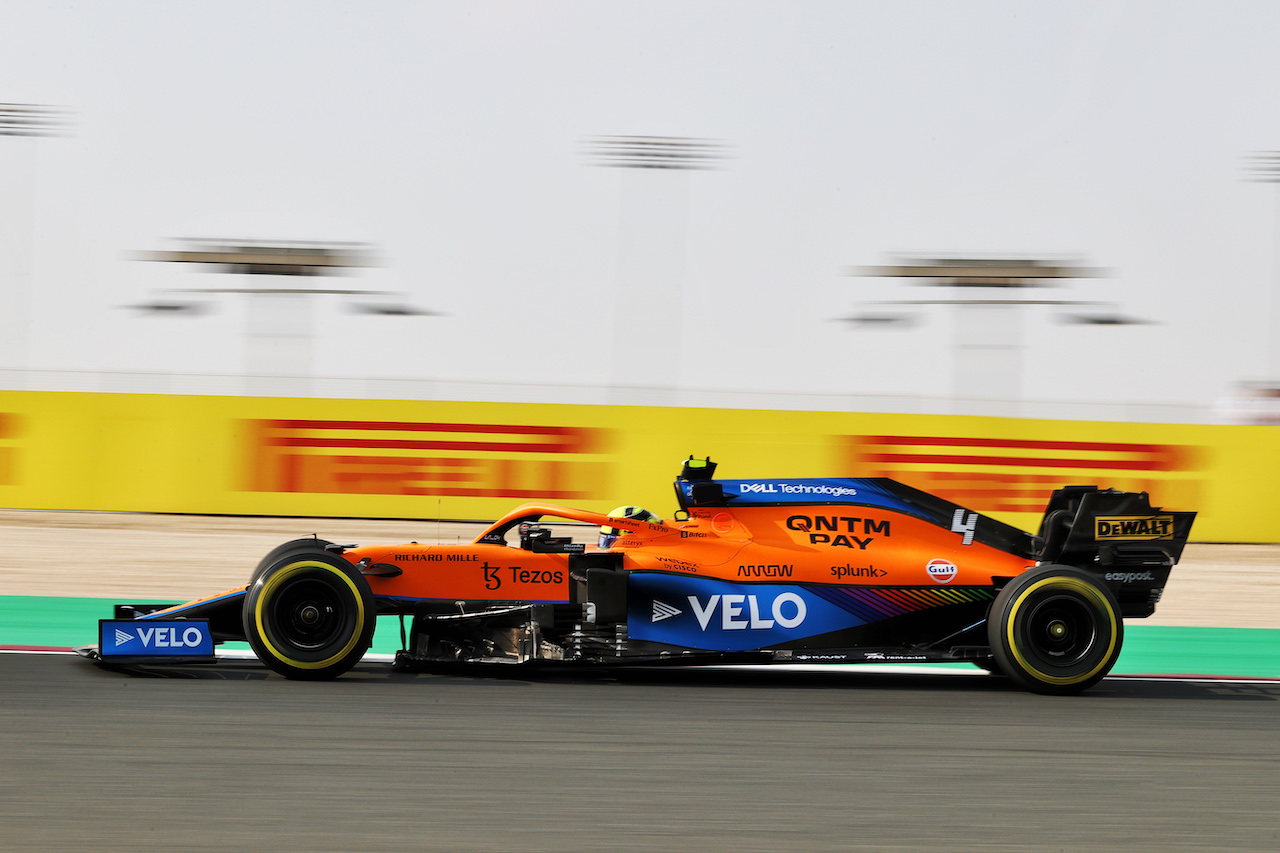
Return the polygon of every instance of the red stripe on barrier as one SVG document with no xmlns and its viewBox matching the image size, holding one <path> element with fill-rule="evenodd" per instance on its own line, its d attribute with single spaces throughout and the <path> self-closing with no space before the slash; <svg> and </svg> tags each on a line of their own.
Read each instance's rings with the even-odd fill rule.
<svg viewBox="0 0 1280 853">
<path fill-rule="evenodd" d="M 880 463 L 894 463 L 977 465 L 1085 469 L 1134 470 L 1168 470 L 1170 466 L 1162 461 L 1072 459 L 1068 458 L 983 456 L 937 454 L 913 454 L 873 453 L 868 455 L 869 461 Z"/>
</svg>

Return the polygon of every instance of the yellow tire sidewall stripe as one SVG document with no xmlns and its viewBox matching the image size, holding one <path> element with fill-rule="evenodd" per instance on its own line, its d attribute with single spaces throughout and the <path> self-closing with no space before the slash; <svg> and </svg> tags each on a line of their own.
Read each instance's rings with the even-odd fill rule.
<svg viewBox="0 0 1280 853">
<path fill-rule="evenodd" d="M 338 662 L 356 647 L 362 635 L 366 617 L 363 599 L 357 586 L 347 575 L 334 566 L 318 561 L 301 561 L 289 565 L 267 578 L 258 593 L 254 608 L 254 617 L 259 638 L 273 657 L 299 669 L 320 669 Z M 313 662 L 296 660 L 282 653 L 271 643 L 263 622 L 263 606 L 270 598 L 272 591 L 287 580 L 306 570 L 316 568 L 324 570 L 341 579 L 351 589 L 357 608 L 357 621 L 350 640 L 338 652 L 326 659 Z"/>
<path fill-rule="evenodd" d="M 1117 630 L 1116 615 L 1108 600 L 1096 587 L 1078 578 L 1059 576 L 1045 578 L 1032 584 L 1015 598 L 1007 619 L 1006 631 L 1010 652 L 1021 667 L 1035 678 L 1048 684 L 1063 685 L 1075 684 L 1089 679 L 1106 666 L 1115 648 Z M 1018 613 L 1029 596 L 1034 592 L 1048 585 L 1056 585 L 1079 592 L 1094 602 L 1107 614 L 1109 621 L 1109 646 L 1097 665 L 1085 673 L 1069 676 L 1052 676 L 1037 669 L 1026 660 L 1019 649 L 1015 634 Z"/>
</svg>

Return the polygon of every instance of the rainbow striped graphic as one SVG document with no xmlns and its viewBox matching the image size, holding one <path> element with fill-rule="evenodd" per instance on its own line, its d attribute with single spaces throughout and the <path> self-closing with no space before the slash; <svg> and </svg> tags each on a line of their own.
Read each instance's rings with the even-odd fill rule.
<svg viewBox="0 0 1280 853">
<path fill-rule="evenodd" d="M 873 622 L 932 608 L 951 605 L 994 600 L 996 591 L 985 588 L 888 588 L 811 586 L 807 591 L 857 616 L 866 622 Z"/>
</svg>

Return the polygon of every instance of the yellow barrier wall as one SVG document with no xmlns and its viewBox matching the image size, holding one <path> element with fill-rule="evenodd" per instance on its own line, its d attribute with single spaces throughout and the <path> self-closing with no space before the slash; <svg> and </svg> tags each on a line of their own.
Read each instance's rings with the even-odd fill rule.
<svg viewBox="0 0 1280 853">
<path fill-rule="evenodd" d="M 1273 485 L 1280 480 L 1280 427 L 1140 424 L 874 414 L 444 402 L 288 399 L 0 391 L 0 506 L 15 508 L 136 511 L 182 513 L 413 518 L 492 518 L 524 500 L 545 499 L 600 510 L 637 502 L 665 516 L 675 507 L 671 484 L 681 459 L 691 454 L 715 458 L 724 478 L 891 476 L 1033 531 L 1049 490 L 1072 482 L 1150 491 L 1154 504 L 1200 511 L 1193 536 L 1200 541 L 1280 541 L 1280 505 Z"/>
</svg>

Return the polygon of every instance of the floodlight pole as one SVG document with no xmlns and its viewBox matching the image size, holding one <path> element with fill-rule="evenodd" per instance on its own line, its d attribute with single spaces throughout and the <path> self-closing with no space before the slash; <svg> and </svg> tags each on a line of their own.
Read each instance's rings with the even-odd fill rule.
<svg viewBox="0 0 1280 853">
<path fill-rule="evenodd" d="M 289 281 L 343 273 L 372 264 L 367 245 L 354 243 L 291 242 L 247 240 L 191 239 L 182 250 L 141 253 L 139 259 L 199 266 L 221 272 L 256 278 L 270 275 L 274 286 L 253 286 L 188 289 L 185 293 L 234 293 L 246 297 L 245 359 L 247 391 L 254 395 L 310 394 L 313 348 L 313 296 L 327 294 L 348 295 L 365 293 L 358 290 L 287 285 Z"/>
<path fill-rule="evenodd" d="M 1001 408 L 1021 403 L 1023 380 L 1023 322 L 1026 308 L 1033 305 L 1067 307 L 1083 306 L 1093 304 L 1071 299 L 1045 299 L 1018 295 L 1024 292 L 1057 285 L 1060 280 L 1099 276 L 1103 272 L 1069 260 L 1007 257 L 975 257 L 957 258 L 909 257 L 885 266 L 849 268 L 847 274 L 874 277 L 892 277 L 940 289 L 945 296 L 889 303 L 897 307 L 950 306 L 955 321 L 952 354 L 953 397 L 956 414 L 993 415 L 1008 414 Z M 1076 319 L 1072 321 L 1116 325 L 1142 322 L 1117 316 Z M 873 319 L 902 319 L 894 315 L 869 315 Z M 862 317 L 847 318 L 861 323 Z"/>
<path fill-rule="evenodd" d="M 0 177 L 0 197 L 6 200 L 8 209 L 0 212 L 12 218 L 9 223 L 0 218 L 0 368 L 21 371 L 27 364 L 29 268 L 33 224 L 34 170 L 31 164 L 6 157 L 8 167 Z M 10 138 L 12 148 L 23 149 L 23 138 L 56 137 L 66 135 L 71 127 L 71 112 L 61 107 L 30 104 L 0 103 L 0 137 Z"/>
<path fill-rule="evenodd" d="M 618 265 L 614 299 L 610 382 L 612 400 L 623 404 L 667 402 L 645 394 L 659 387 L 678 385 L 683 315 L 682 308 L 687 230 L 689 172 L 715 168 L 726 156 L 726 145 L 718 140 L 649 136 L 601 136 L 587 140 L 587 154 L 593 165 L 623 169 Z"/>
<path fill-rule="evenodd" d="M 1272 276 L 1275 280 L 1271 290 L 1270 308 L 1271 317 L 1268 332 L 1267 363 L 1267 380 L 1273 383 L 1280 382 L 1280 195 L 1276 197 L 1276 223 L 1272 225 L 1276 232 L 1276 243 L 1274 251 Z M 1280 151 L 1254 152 L 1246 158 L 1247 179 L 1262 183 L 1280 183 Z"/>
</svg>

